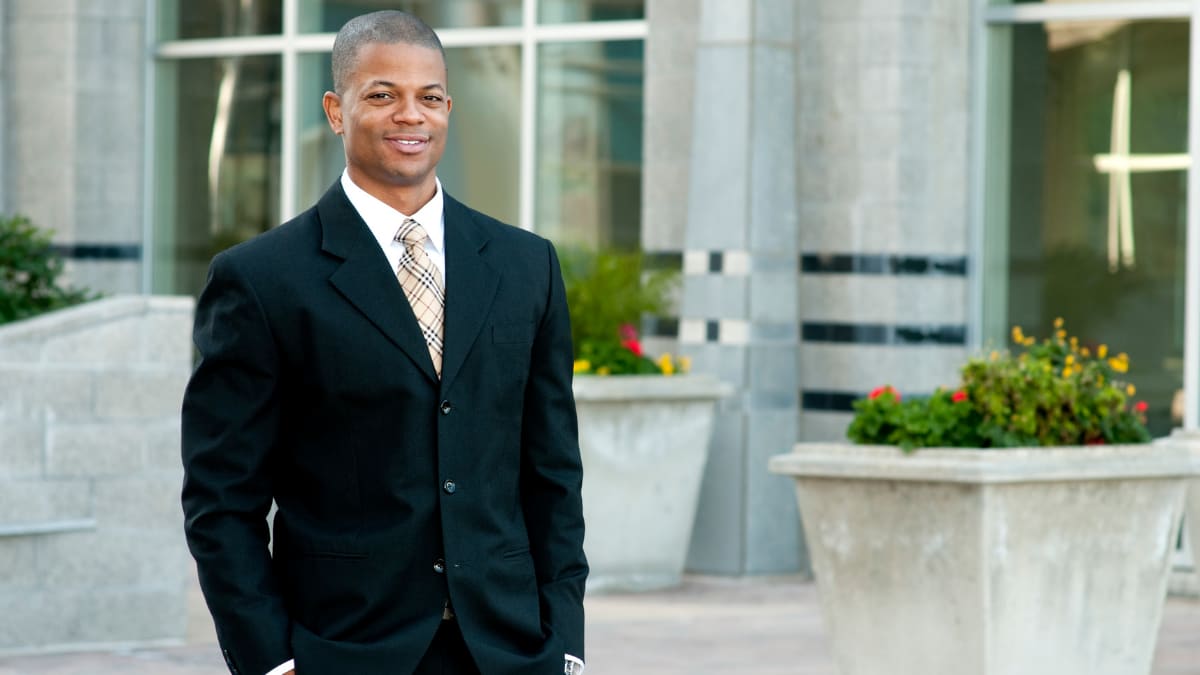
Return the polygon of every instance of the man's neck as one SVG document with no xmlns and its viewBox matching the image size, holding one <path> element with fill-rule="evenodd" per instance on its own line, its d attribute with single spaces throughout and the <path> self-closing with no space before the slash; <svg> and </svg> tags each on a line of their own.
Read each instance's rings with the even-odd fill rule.
<svg viewBox="0 0 1200 675">
<path fill-rule="evenodd" d="M 390 186 L 382 185 L 358 175 L 351 169 L 349 173 L 350 179 L 361 189 L 390 207 L 403 214 L 410 216 L 416 213 L 423 207 L 436 195 L 437 189 L 436 179 L 432 176 L 426 181 L 415 185 Z"/>
</svg>

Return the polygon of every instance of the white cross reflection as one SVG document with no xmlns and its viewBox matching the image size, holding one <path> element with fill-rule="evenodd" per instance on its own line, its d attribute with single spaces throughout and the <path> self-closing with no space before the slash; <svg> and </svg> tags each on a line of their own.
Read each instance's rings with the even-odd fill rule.
<svg viewBox="0 0 1200 675">
<path fill-rule="evenodd" d="M 1108 237 L 1108 268 L 1114 272 L 1121 268 L 1132 269 L 1136 261 L 1131 182 L 1132 173 L 1141 173 L 1188 170 L 1192 163 L 1188 154 L 1154 154 L 1134 155 L 1130 153 L 1131 73 L 1123 68 L 1118 74 L 1114 93 L 1110 153 L 1095 155 L 1093 159 L 1097 172 L 1109 174 Z"/>
</svg>

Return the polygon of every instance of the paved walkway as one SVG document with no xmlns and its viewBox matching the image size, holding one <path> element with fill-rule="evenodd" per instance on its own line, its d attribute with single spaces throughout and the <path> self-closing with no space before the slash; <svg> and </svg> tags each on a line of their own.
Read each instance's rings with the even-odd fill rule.
<svg viewBox="0 0 1200 675">
<path fill-rule="evenodd" d="M 818 608 L 815 586 L 793 577 L 744 579 L 692 577 L 679 589 L 645 594 L 588 596 L 588 675 L 836 675 Z M 227 672 L 212 641 L 211 627 L 198 607 L 188 646 L 157 649 L 0 658 L 0 675 L 222 675 Z M 1172 598 L 1167 602 L 1153 675 L 1200 675 L 1200 601 Z"/>
</svg>

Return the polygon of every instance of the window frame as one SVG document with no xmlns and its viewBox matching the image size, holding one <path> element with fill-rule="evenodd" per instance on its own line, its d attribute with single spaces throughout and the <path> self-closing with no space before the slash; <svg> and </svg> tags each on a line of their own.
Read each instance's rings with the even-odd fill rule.
<svg viewBox="0 0 1200 675">
<path fill-rule="evenodd" d="M 1190 32 L 1188 112 L 1188 153 L 1196 170 L 1188 171 L 1187 188 L 1185 303 L 1183 387 L 1184 393 L 1184 429 L 1195 430 L 1200 424 L 1200 200 L 1200 39 L 1200 0 L 1157 0 L 1150 2 L 1123 2 L 995 4 L 995 0 L 974 0 L 971 43 L 973 84 L 970 96 L 973 113 L 971 119 L 969 196 L 970 256 L 973 261 L 970 277 L 969 345 L 975 350 L 983 349 L 987 323 L 988 289 L 985 284 L 989 262 L 999 257 L 1007 258 L 1007 247 L 989 239 L 989 203 L 996 197 L 1002 178 L 989 174 L 989 167 L 1007 167 L 1009 163 L 1004 135 L 995 133 L 989 119 L 990 111 L 1009 104 L 1009 87 L 994 76 L 996 67 L 1010 67 L 1013 58 L 1003 41 L 994 39 L 994 28 L 1028 24 L 1123 19 L 1183 19 L 1189 21 Z"/>
<path fill-rule="evenodd" d="M 147 25 L 156 28 L 147 32 L 146 109 L 145 202 L 143 231 L 146 250 L 152 250 L 155 238 L 154 171 L 158 157 L 155 147 L 157 115 L 156 84 L 160 65 L 165 62 L 193 58 L 214 58 L 243 55 L 278 55 L 281 59 L 281 138 L 279 211 L 284 222 L 309 206 L 298 202 L 299 59 L 302 55 L 330 52 L 336 33 L 302 33 L 299 28 L 300 0 L 283 0 L 283 29 L 281 34 L 176 40 L 159 40 L 158 29 L 161 0 L 146 0 Z M 522 21 L 521 25 L 474 28 L 443 28 L 435 30 L 446 48 L 519 45 L 521 53 L 521 90 L 518 225 L 525 230 L 535 230 L 536 201 L 538 73 L 539 46 L 552 43 L 645 40 L 648 33 L 647 19 L 561 23 L 541 23 L 538 19 L 539 0 L 522 0 Z M 144 265 L 142 284 L 146 292 L 153 291 L 153 265 Z"/>
</svg>

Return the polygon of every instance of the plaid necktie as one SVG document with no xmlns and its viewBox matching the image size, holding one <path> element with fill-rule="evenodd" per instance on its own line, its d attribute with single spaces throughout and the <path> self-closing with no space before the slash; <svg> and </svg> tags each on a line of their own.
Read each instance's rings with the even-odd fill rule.
<svg viewBox="0 0 1200 675">
<path fill-rule="evenodd" d="M 429 238 L 424 228 L 415 220 L 409 218 L 404 221 L 393 240 L 404 244 L 397 272 L 397 277 L 410 303 L 428 347 L 437 376 L 441 378 L 444 328 L 444 293 L 439 273 L 424 249 L 424 242 Z"/>
</svg>

